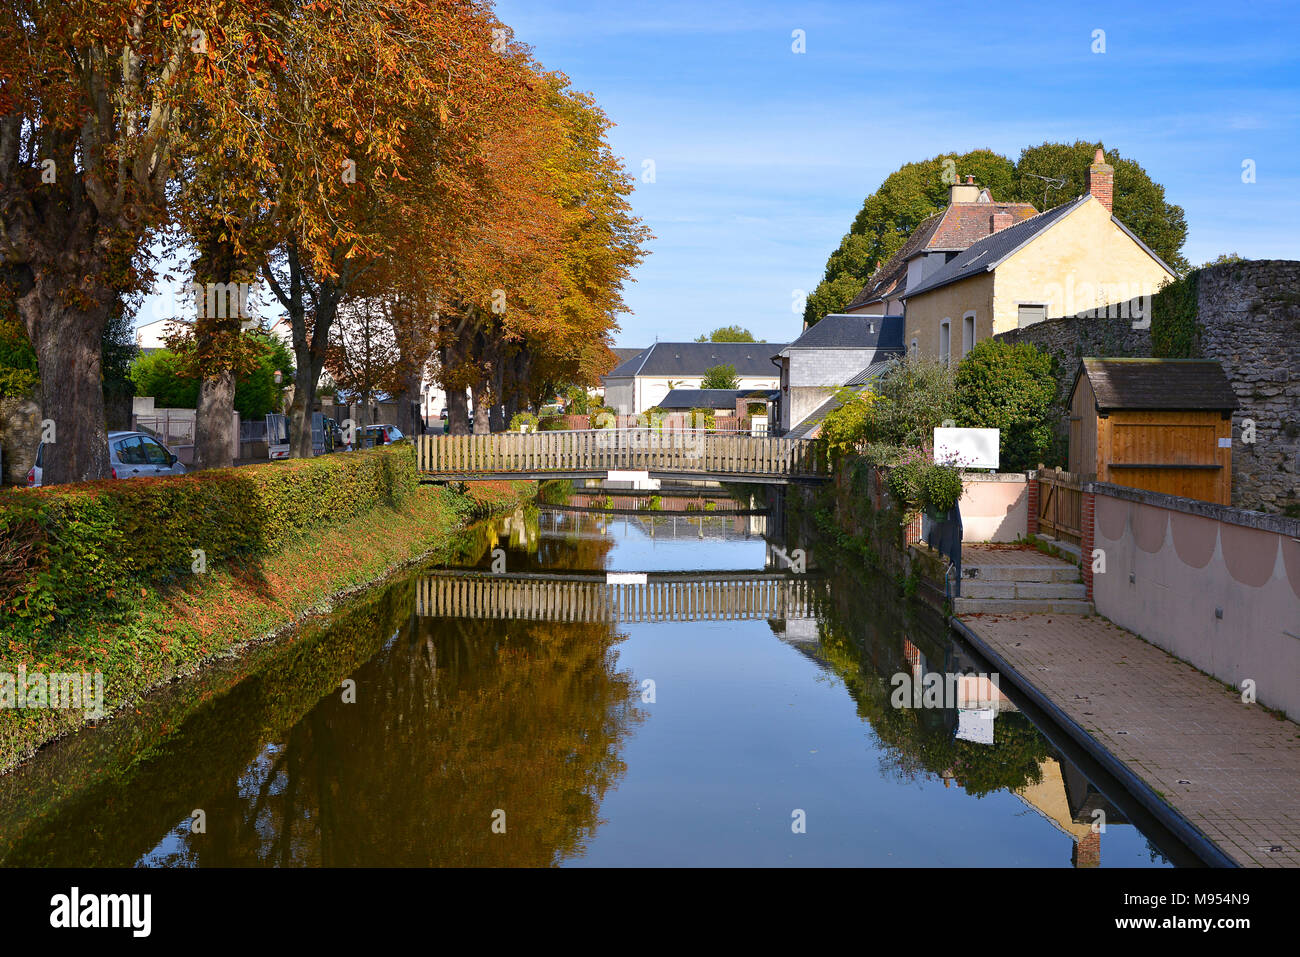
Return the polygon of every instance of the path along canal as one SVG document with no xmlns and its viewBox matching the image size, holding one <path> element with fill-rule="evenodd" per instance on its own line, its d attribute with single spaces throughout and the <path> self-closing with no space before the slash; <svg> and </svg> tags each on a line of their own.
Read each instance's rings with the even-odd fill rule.
<svg viewBox="0 0 1300 957">
<path fill-rule="evenodd" d="M 525 865 L 1164 866 L 1191 861 L 1155 823 L 1130 823 L 1122 796 L 1005 686 L 935 707 L 894 707 L 898 676 L 979 674 L 982 665 L 952 638 L 938 615 L 900 598 L 898 584 L 849 569 L 809 547 L 800 566 L 774 515 L 711 496 L 680 512 L 602 513 L 602 506 L 637 503 L 599 493 L 521 510 L 467 532 L 459 559 L 441 568 L 419 568 L 353 598 L 331 614 L 152 696 L 135 711 L 57 743 L 0 781 L 0 864 L 83 866 Z"/>
</svg>

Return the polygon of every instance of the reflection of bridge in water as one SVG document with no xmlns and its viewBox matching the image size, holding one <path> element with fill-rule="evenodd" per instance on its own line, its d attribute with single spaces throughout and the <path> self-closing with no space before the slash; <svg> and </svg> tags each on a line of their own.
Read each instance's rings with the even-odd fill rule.
<svg viewBox="0 0 1300 957">
<path fill-rule="evenodd" d="M 417 613 L 422 616 L 577 622 L 634 622 L 728 620 L 812 619 L 828 591 L 828 580 L 819 576 L 744 571 L 660 572 L 603 572 L 560 574 L 498 574 L 482 571 L 447 570 L 431 572 L 417 582 Z"/>
<path fill-rule="evenodd" d="M 588 511 L 545 506 L 539 517 L 540 538 L 606 537 L 611 529 L 622 527 L 625 535 L 632 527 L 648 538 L 658 540 L 695 540 L 706 539 L 739 541 L 763 538 L 768 529 L 769 512 L 757 510 L 680 514 L 664 514 L 651 511 Z"/>
</svg>

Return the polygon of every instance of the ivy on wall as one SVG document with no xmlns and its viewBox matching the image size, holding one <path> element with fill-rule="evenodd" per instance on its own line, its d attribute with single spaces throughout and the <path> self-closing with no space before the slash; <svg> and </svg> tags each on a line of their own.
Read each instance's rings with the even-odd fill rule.
<svg viewBox="0 0 1300 957">
<path fill-rule="evenodd" d="M 1198 281 L 1201 270 L 1194 270 L 1185 276 L 1168 284 L 1153 296 L 1152 303 L 1151 329 L 1153 353 L 1156 358 L 1201 358 L 1200 346 L 1201 332 L 1197 316 L 1198 306 Z"/>
</svg>

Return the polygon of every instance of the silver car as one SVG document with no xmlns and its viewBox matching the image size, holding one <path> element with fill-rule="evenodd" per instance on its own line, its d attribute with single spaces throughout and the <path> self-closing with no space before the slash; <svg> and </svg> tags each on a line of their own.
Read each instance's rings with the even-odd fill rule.
<svg viewBox="0 0 1300 957">
<path fill-rule="evenodd" d="M 152 476 L 181 475 L 186 474 L 186 467 L 178 461 L 178 456 L 152 436 L 141 432 L 116 431 L 108 434 L 109 455 L 112 479 L 119 479 Z M 38 448 L 34 467 L 30 469 L 27 478 L 27 488 L 42 486 L 43 452 L 46 443 L 42 443 Z"/>
</svg>

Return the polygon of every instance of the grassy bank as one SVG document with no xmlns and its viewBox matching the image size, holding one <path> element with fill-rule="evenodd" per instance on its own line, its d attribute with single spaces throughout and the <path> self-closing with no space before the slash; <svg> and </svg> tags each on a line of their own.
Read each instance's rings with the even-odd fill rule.
<svg viewBox="0 0 1300 957">
<path fill-rule="evenodd" d="M 0 673 L 37 672 L 103 673 L 105 710 L 110 714 L 157 687 L 326 607 L 338 593 L 376 581 L 403 565 L 451 546 L 458 530 L 474 520 L 514 506 L 535 496 L 534 483 L 474 483 L 461 490 L 447 487 L 403 485 L 400 495 L 376 495 L 363 506 L 324 512 L 317 522 L 280 523 L 275 537 L 211 562 L 201 572 L 150 577 L 138 572 L 125 574 L 124 546 L 102 547 L 103 600 L 85 604 L 66 598 L 74 613 L 22 617 L 22 605 L 10 604 L 0 647 Z M 0 771 L 7 770 L 56 737 L 78 728 L 85 721 L 85 710 L 44 707 L 0 708 Z M 42 589 L 60 597 L 59 549 L 71 550 L 91 508 L 78 502 L 75 521 L 64 521 L 37 543 L 47 555 L 30 571 L 29 593 Z M 279 464 L 266 466 L 266 476 L 254 478 L 254 485 L 320 484 L 321 469 L 301 468 L 297 476 Z M 30 523 L 48 503 L 24 497 L 20 504 L 10 498 L 9 529 L 19 528 L 15 515 Z M 178 489 L 161 480 L 147 484 L 201 505 L 206 491 Z M 322 467 L 355 471 L 373 467 L 360 458 Z M 137 502 L 150 491 L 145 482 L 132 482 L 130 492 Z M 121 517 L 92 530 L 98 547 L 105 528 L 122 526 Z M 195 480 L 230 486 L 230 476 Z M 189 541 L 182 537 L 183 555 L 190 555 Z M 86 498 L 95 491 L 70 493 Z"/>
</svg>

